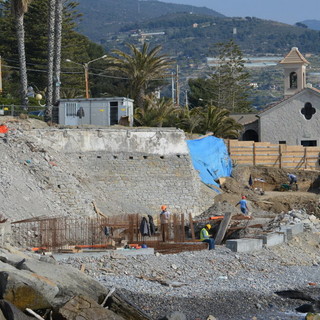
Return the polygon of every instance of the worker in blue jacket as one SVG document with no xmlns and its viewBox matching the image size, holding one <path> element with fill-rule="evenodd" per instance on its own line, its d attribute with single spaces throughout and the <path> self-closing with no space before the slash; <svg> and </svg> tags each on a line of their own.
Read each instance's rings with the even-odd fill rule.
<svg viewBox="0 0 320 320">
<path fill-rule="evenodd" d="M 287 174 L 289 181 L 289 183 L 291 187 L 294 185 L 295 185 L 296 190 L 298 190 L 297 177 L 297 176 L 291 173 L 289 173 Z"/>
<path fill-rule="evenodd" d="M 200 234 L 200 240 L 209 244 L 209 250 L 211 250 L 215 249 L 215 243 L 214 239 L 210 237 L 209 232 L 210 228 L 211 230 L 211 226 L 212 225 L 208 224 L 203 228 L 201 229 Z"/>
<path fill-rule="evenodd" d="M 240 205 L 240 209 L 242 213 L 246 215 L 247 213 L 248 215 L 249 209 L 247 205 L 247 201 L 245 196 L 242 196 L 242 198 L 236 205 L 236 206 Z"/>
</svg>

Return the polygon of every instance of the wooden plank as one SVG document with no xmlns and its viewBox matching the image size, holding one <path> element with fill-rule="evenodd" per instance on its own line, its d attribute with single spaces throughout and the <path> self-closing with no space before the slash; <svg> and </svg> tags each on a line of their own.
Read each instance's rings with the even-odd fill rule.
<svg viewBox="0 0 320 320">
<path fill-rule="evenodd" d="M 253 153 L 251 152 L 249 153 L 231 153 L 230 155 L 234 157 L 240 157 L 244 156 L 248 157 L 252 157 Z"/>
<path fill-rule="evenodd" d="M 256 155 L 256 160 L 259 161 L 265 161 L 263 160 L 269 161 L 273 161 L 271 160 L 277 161 L 279 158 L 279 156 L 269 155 L 271 156 L 261 155 Z"/>
<path fill-rule="evenodd" d="M 181 230 L 180 234 L 182 235 L 182 241 L 185 241 L 185 232 L 184 228 L 185 224 L 185 219 L 184 214 L 181 214 Z"/>
<path fill-rule="evenodd" d="M 256 155 L 256 157 L 271 157 L 278 158 L 279 156 L 279 154 L 277 153 L 271 153 L 265 152 L 261 153 L 257 152 Z"/>
<path fill-rule="evenodd" d="M 319 154 L 317 153 L 312 153 L 308 151 L 307 155 L 307 159 L 319 159 Z"/>
<path fill-rule="evenodd" d="M 275 146 L 256 146 L 255 148 L 258 150 L 276 150 L 276 151 L 278 150 L 278 146 L 277 145 Z"/>
<path fill-rule="evenodd" d="M 253 162 L 251 161 L 243 161 L 234 159 L 232 160 L 236 161 L 237 165 L 253 165 Z"/>
<path fill-rule="evenodd" d="M 101 212 L 101 211 L 97 206 L 94 200 L 92 202 L 94 210 L 97 214 L 105 218 L 108 218 L 105 214 Z"/>
<path fill-rule="evenodd" d="M 230 222 L 231 220 L 232 214 L 231 212 L 227 212 L 226 214 L 225 212 L 224 218 L 221 222 L 219 226 L 218 232 L 216 237 L 215 242 L 217 245 L 221 244 L 223 240 L 227 230 Z"/>
<path fill-rule="evenodd" d="M 230 147 L 239 146 L 253 146 L 254 142 L 255 141 L 243 141 L 233 140 L 229 140 Z"/>
<path fill-rule="evenodd" d="M 308 149 L 304 148 L 304 164 L 305 170 L 307 167 L 307 150 Z"/>
<path fill-rule="evenodd" d="M 256 159 L 256 161 L 257 165 L 258 163 L 262 164 L 260 163 L 274 163 L 279 162 L 279 159 L 277 158 L 260 158 Z"/>
<path fill-rule="evenodd" d="M 191 231 L 191 234 L 192 240 L 195 240 L 195 235 L 193 222 L 192 218 L 192 214 L 190 212 L 189 215 L 189 219 Z"/>
<path fill-rule="evenodd" d="M 283 156 L 284 145 L 280 144 L 279 145 L 279 152 L 278 150 L 279 154 L 279 168 L 282 168 L 282 164 Z"/>
</svg>

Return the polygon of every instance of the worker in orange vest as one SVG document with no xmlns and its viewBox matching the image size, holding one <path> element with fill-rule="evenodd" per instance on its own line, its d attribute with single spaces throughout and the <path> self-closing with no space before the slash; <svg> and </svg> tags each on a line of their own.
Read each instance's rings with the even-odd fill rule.
<svg viewBox="0 0 320 320">
<path fill-rule="evenodd" d="M 166 205 L 162 205 L 161 208 L 160 219 L 161 225 L 162 239 L 164 243 L 168 238 L 169 230 L 169 228 L 170 213 L 171 212 L 167 211 L 167 207 Z"/>
</svg>

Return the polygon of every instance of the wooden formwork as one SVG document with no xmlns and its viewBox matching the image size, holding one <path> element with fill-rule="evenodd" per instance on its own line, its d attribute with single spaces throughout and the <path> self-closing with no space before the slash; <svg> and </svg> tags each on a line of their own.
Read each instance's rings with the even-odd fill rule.
<svg viewBox="0 0 320 320">
<path fill-rule="evenodd" d="M 319 170 L 320 168 L 319 161 L 320 147 L 314 147 L 292 146 L 280 144 L 273 144 L 266 142 L 243 141 L 233 140 L 227 140 L 228 151 L 232 160 L 239 165 L 258 165 L 267 166 L 290 169 Z"/>
</svg>

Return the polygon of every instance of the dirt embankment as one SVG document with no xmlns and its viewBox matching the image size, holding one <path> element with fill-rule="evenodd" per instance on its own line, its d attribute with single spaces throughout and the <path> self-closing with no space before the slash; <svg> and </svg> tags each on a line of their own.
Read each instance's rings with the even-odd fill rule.
<svg viewBox="0 0 320 320">
<path fill-rule="evenodd" d="M 221 186 L 223 193 L 215 197 L 215 202 L 226 202 L 233 206 L 238 202 L 242 195 L 246 196 L 252 212 L 267 211 L 277 213 L 286 212 L 295 209 L 304 209 L 309 213 L 320 217 L 320 205 L 319 201 L 320 185 L 320 176 L 318 171 L 299 170 L 291 171 L 277 168 L 261 167 L 239 167 L 235 168 L 230 178 L 225 178 L 224 182 Z M 280 185 L 288 183 L 287 173 L 290 172 L 296 174 L 298 181 L 299 191 L 279 191 Z M 249 185 L 250 175 L 253 185 Z"/>
</svg>

